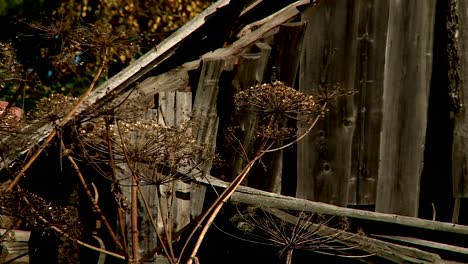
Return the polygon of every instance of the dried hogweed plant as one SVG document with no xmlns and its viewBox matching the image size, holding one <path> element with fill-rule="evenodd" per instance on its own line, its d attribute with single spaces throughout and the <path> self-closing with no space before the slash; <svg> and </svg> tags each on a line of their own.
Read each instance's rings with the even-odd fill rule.
<svg viewBox="0 0 468 264">
<path fill-rule="evenodd" d="M 235 95 L 234 100 L 237 110 L 241 113 L 252 113 L 258 116 L 260 119 L 258 130 L 258 134 L 265 138 L 277 138 L 290 135 L 293 130 L 285 125 L 288 119 L 312 122 L 321 109 L 317 99 L 311 95 L 307 95 L 287 86 L 281 82 L 277 81 L 269 84 L 260 84 L 239 92 Z"/>
<path fill-rule="evenodd" d="M 347 257 L 362 257 L 344 253 L 355 249 L 360 245 L 349 243 L 343 244 L 342 241 L 347 241 L 353 236 L 345 231 L 349 228 L 349 224 L 346 218 L 326 217 L 322 215 L 302 212 L 297 216 L 290 215 L 275 209 L 249 208 L 241 212 L 238 208 L 238 213 L 230 220 L 245 236 L 244 240 L 276 247 L 279 249 L 279 257 L 285 260 L 285 264 L 291 264 L 294 250 L 310 250 L 316 253 Z M 285 218 L 292 218 L 287 220 Z"/>
<path fill-rule="evenodd" d="M 206 159 L 200 159 L 204 152 L 205 148 L 197 144 L 194 139 L 188 124 L 178 127 L 173 127 L 161 125 L 153 120 L 142 120 L 133 122 L 118 121 L 114 124 L 107 126 L 103 123 L 97 124 L 91 132 L 88 132 L 84 129 L 80 131 L 80 140 L 83 144 L 86 157 L 92 160 L 94 164 L 109 164 L 112 155 L 113 162 L 120 164 L 128 164 L 136 175 L 140 180 L 141 184 L 150 185 L 157 185 L 166 184 L 172 181 L 186 177 L 202 163 Z M 109 143 L 111 147 L 110 153 Z"/>
</svg>

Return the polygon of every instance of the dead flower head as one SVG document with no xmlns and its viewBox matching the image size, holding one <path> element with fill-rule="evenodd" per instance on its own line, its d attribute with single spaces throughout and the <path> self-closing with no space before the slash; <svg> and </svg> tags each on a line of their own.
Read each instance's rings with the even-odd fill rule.
<svg viewBox="0 0 468 264">
<path fill-rule="evenodd" d="M 81 137 L 87 157 L 92 159 L 94 163 L 109 163 L 111 154 L 116 163 L 125 163 L 129 165 L 137 176 L 141 179 L 142 183 L 160 185 L 184 177 L 188 171 L 198 166 L 201 161 L 206 160 L 202 158 L 205 148 L 196 143 L 191 131 L 187 126 L 173 127 L 161 125 L 152 120 L 142 120 L 131 123 L 120 121 L 115 125 L 110 125 L 108 130 L 105 125 L 97 125 L 92 132 L 80 131 Z M 112 145 L 112 153 L 109 153 L 109 144 Z"/>
<path fill-rule="evenodd" d="M 259 84 L 236 94 L 234 100 L 238 110 L 243 111 L 252 111 L 268 119 L 273 118 L 281 120 L 285 118 L 299 119 L 310 118 L 310 116 L 316 113 L 319 108 L 318 107 L 316 100 L 313 96 L 302 93 L 290 87 L 279 81 L 268 84 Z"/>
</svg>

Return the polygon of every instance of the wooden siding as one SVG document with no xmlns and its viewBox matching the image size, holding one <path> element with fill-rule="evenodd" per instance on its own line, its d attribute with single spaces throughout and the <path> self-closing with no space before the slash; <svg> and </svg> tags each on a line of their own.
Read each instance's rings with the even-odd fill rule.
<svg viewBox="0 0 468 264">
<path fill-rule="evenodd" d="M 354 65 L 356 50 L 356 43 L 355 39 L 357 26 L 355 18 L 355 1 L 322 1 L 318 5 L 310 7 L 302 13 L 302 20 L 307 22 L 308 26 L 305 35 L 303 53 L 300 69 L 299 90 L 308 94 L 315 94 L 331 92 L 336 84 L 342 88 L 350 91 L 354 90 Z M 346 97 L 329 107 L 330 111 L 325 118 L 311 133 L 298 143 L 297 188 L 297 197 L 344 206 L 348 204 L 348 183 L 350 178 L 352 139 L 355 123 L 355 111 L 352 97 Z"/>
<path fill-rule="evenodd" d="M 387 40 L 386 44 L 383 103 L 382 138 L 381 142 L 379 172 L 377 190 L 376 211 L 417 217 L 419 200 L 419 188 L 420 178 L 423 167 L 429 90 L 432 67 L 432 54 L 433 32 L 435 13 L 435 0 L 428 1 L 390 1 Z"/>
</svg>

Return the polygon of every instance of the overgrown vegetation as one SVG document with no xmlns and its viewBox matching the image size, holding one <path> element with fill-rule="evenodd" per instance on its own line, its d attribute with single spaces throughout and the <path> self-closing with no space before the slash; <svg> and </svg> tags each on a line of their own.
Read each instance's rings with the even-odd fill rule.
<svg viewBox="0 0 468 264">
<path fill-rule="evenodd" d="M 12 218 L 7 230 L 21 227 L 58 237 L 69 243 L 68 260 L 78 261 L 79 246 L 92 250 L 103 256 L 119 259 L 125 263 L 138 263 L 163 255 L 170 264 L 198 262 L 197 254 L 209 229 L 225 203 L 245 180 L 254 166 L 271 153 L 277 152 L 295 143 L 308 134 L 325 114 L 330 101 L 345 94 L 336 90 L 319 95 L 306 95 L 278 81 L 257 85 L 237 93 L 233 98 L 238 116 L 246 115 L 255 117 L 256 122 L 250 125 L 254 135 L 252 142 L 242 142 L 236 137 L 235 128 L 227 129 L 235 132 L 227 135 L 238 152 L 242 153 L 244 161 L 238 174 L 207 210 L 185 230 L 174 221 L 174 207 L 178 185 L 198 177 L 202 174 L 204 165 L 211 162 L 213 157 L 209 146 L 205 146 L 195 140 L 192 130 L 197 121 L 188 116 L 181 122 L 172 126 L 160 121 L 148 118 L 149 113 L 138 101 L 128 100 L 113 103 L 95 111 L 92 116 L 82 116 L 80 123 L 68 124 L 99 82 L 109 77 L 112 66 L 128 64 L 147 48 L 152 46 L 207 6 L 208 1 L 163 1 L 124 1 L 62 2 L 58 10 L 51 13 L 50 18 L 40 22 L 25 22 L 42 40 L 54 45 L 40 47 L 40 58 L 49 61 L 47 73 L 57 78 L 46 82 L 40 70 L 17 58 L 17 51 L 12 44 L 0 44 L 0 82 L 4 99 L 10 101 L 0 111 L 2 118 L 2 134 L 25 133 L 22 128 L 34 123 L 53 122 L 55 128 L 34 151 L 18 171 L 12 171 L 9 180 L 1 187 L 0 212 Z M 34 164 L 45 152 L 59 155 L 59 173 L 67 174 L 77 185 L 74 192 L 66 197 L 80 202 L 62 201 L 64 205 L 46 199 L 22 187 L 22 181 L 33 169 Z M 327 242 L 327 238 L 315 236 L 324 221 L 318 220 L 319 226 L 315 231 L 307 231 L 313 218 L 309 217 L 293 228 L 284 229 L 302 236 L 278 239 L 277 227 L 252 217 L 253 221 L 266 235 L 274 235 L 276 244 L 284 247 L 287 257 L 286 263 L 291 263 L 293 250 L 306 246 L 315 249 Z M 157 237 L 158 245 L 150 252 L 140 252 L 140 220 L 144 214 L 153 230 L 151 235 Z M 20 124 L 21 116 L 11 105 L 24 109 L 27 99 L 37 103 L 37 109 L 28 113 Z M 105 247 L 94 245 L 82 238 L 88 236 L 99 238 L 96 229 L 100 229 L 100 235 L 108 237 Z M 156 216 L 144 189 L 149 186 L 157 198 Z M 81 210 L 92 213 L 91 219 L 97 223 L 91 229 L 85 227 L 87 217 Z M 296 120 L 307 127 L 303 130 L 295 128 L 288 120 Z M 111 201 L 102 202 L 101 193 L 111 194 Z M 82 92 L 80 99 L 68 95 Z M 39 100 L 35 95 L 51 95 Z M 71 82 L 74 86 L 73 91 L 67 88 Z M 57 90 L 66 93 L 58 95 Z"/>
</svg>

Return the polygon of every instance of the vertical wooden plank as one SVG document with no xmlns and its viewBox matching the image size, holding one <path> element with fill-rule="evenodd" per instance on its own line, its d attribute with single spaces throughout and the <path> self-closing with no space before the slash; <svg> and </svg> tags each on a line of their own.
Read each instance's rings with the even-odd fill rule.
<svg viewBox="0 0 468 264">
<path fill-rule="evenodd" d="M 451 11 L 454 15 L 458 14 L 458 26 L 454 20 L 451 26 L 453 31 L 448 33 L 452 35 L 452 39 L 448 40 L 453 42 L 453 53 L 450 63 L 452 63 L 450 70 L 459 72 L 455 73 L 449 81 L 453 87 L 450 92 L 453 98 L 457 100 L 460 107 L 459 112 L 454 114 L 454 128 L 452 160 L 452 172 L 453 194 L 455 199 L 468 198 L 468 111 L 466 108 L 468 105 L 468 3 L 465 1 L 450 0 L 451 8 L 456 9 Z M 458 81 L 452 78 L 458 78 Z"/>
<path fill-rule="evenodd" d="M 175 93 L 173 92 L 162 92 L 158 93 L 159 100 L 158 105 L 159 105 L 158 110 L 158 123 L 162 125 L 169 126 L 175 126 L 176 122 L 175 117 Z"/>
<path fill-rule="evenodd" d="M 273 47 L 272 56 L 274 61 L 272 67 L 273 73 L 271 77 L 283 82 L 288 86 L 295 87 L 297 74 L 299 68 L 302 51 L 303 38 L 307 23 L 303 21 L 299 22 L 287 23 L 280 26 L 277 34 L 274 35 L 273 40 Z M 266 175 L 267 181 L 267 186 L 266 190 L 276 193 L 281 193 L 282 182 L 283 178 L 283 149 L 269 154 L 264 158 L 269 165 L 266 167 L 270 168 Z M 281 139 L 275 143 L 274 148 L 279 147 L 283 145 L 283 140 Z M 284 124 L 287 124 L 288 120 L 284 120 Z"/>
<path fill-rule="evenodd" d="M 342 89 L 354 91 L 355 67 L 354 69 L 357 23 L 355 17 L 356 1 L 343 0 L 339 1 L 321 1 L 302 12 L 302 21 L 308 22 L 304 40 L 304 49 L 300 69 L 299 90 L 307 94 L 315 94 L 332 90 L 335 85 L 340 85 Z M 355 122 L 355 111 L 352 97 L 345 97 L 332 104 L 325 120 L 321 121 L 315 129 L 298 144 L 297 157 L 297 184 L 296 193 L 297 197 L 343 206 L 347 206 L 348 194 L 348 181 L 350 176 L 351 158 L 351 145 Z M 299 130 L 303 129 L 308 124 L 299 124 Z"/>
<path fill-rule="evenodd" d="M 381 51 L 385 49 L 387 32 L 388 10 L 388 0 L 367 0 L 356 2 L 357 8 L 358 25 L 357 36 L 357 55 L 355 63 L 356 71 L 355 87 L 358 92 L 354 97 L 356 110 L 356 124 L 353 137 L 352 148 L 352 158 L 351 177 L 349 183 L 349 204 L 366 205 L 375 204 L 378 172 L 379 166 L 380 140 L 380 136 L 382 117 L 382 103 L 385 54 Z"/>
<path fill-rule="evenodd" d="M 301 21 L 302 22 L 287 23 L 280 26 L 277 34 L 274 35 L 274 41 L 273 60 L 275 61 L 273 66 L 277 68 L 278 74 L 277 78 L 288 86 L 291 87 L 295 87 L 297 73 L 300 63 L 300 59 L 301 57 L 303 40 L 307 22 Z"/>
<path fill-rule="evenodd" d="M 212 146 L 215 142 L 218 123 L 217 110 L 218 82 L 224 67 L 224 59 L 214 58 L 216 59 L 203 59 L 201 73 L 196 92 L 193 109 L 195 121 L 194 129 L 194 133 L 197 143 Z M 205 173 L 209 172 L 209 169 L 203 172 Z"/>
<path fill-rule="evenodd" d="M 219 123 L 219 119 L 217 113 L 217 100 L 219 88 L 218 83 L 222 73 L 225 63 L 224 59 L 214 58 L 216 59 L 203 59 L 201 72 L 196 92 L 193 108 L 193 114 L 195 122 L 193 131 L 197 144 L 208 146 L 208 155 L 214 154 L 215 149 L 217 132 Z M 190 191 L 190 197 L 191 201 L 189 214 L 194 219 L 202 213 L 204 200 L 206 191 L 206 187 L 192 184 Z M 201 170 L 203 177 L 210 172 L 212 163 L 208 162 Z"/>
<path fill-rule="evenodd" d="M 435 0 L 421 1 L 404 1 L 390 0 L 389 15 L 384 80 L 382 133 L 380 153 L 380 165 L 377 192 L 376 210 L 380 212 L 391 213 L 410 216 L 416 216 L 418 211 L 420 175 L 422 171 L 427 120 L 428 98 L 431 75 L 433 32 L 435 13 Z"/>
<path fill-rule="evenodd" d="M 190 183 L 186 183 L 181 180 L 174 181 L 175 198 L 174 203 L 173 213 L 174 217 L 174 232 L 177 232 L 190 223 L 191 209 L 190 210 L 192 199 L 191 195 L 192 187 Z M 192 110 L 192 92 L 175 92 L 175 126 L 181 126 L 188 122 L 190 118 Z"/>
<path fill-rule="evenodd" d="M 265 43 L 260 43 L 255 45 L 259 50 L 259 52 L 253 53 L 241 54 L 239 57 L 238 64 L 233 81 L 235 92 L 243 90 L 263 81 L 264 76 L 271 51 L 271 47 Z M 240 117 L 239 124 L 243 137 L 240 139 L 244 148 L 248 154 L 253 151 L 253 146 L 255 139 L 255 130 L 257 122 L 257 118 L 255 114 L 247 114 L 246 116 Z M 244 167 L 246 163 L 245 159 L 237 153 L 234 157 L 232 173 L 231 176 L 236 177 Z M 244 183 L 248 185 L 248 177 Z M 236 146 L 234 147 L 238 148 L 240 147 Z"/>
</svg>

